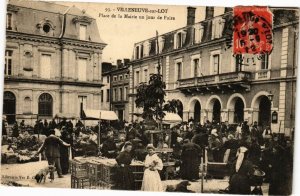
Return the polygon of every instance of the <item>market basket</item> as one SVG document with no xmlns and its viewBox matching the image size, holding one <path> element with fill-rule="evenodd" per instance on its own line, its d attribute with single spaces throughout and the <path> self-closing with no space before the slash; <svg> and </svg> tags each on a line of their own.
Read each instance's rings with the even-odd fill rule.
<svg viewBox="0 0 300 196">
<path fill-rule="evenodd" d="M 136 162 L 130 165 L 130 166 L 132 173 L 133 171 L 134 179 L 134 189 L 137 190 L 141 190 L 141 187 L 143 179 L 144 171 L 144 167 L 143 163 L 137 162 Z"/>
<path fill-rule="evenodd" d="M 88 165 L 88 176 L 91 186 L 97 186 L 100 176 L 99 178 L 101 171 L 102 164 L 101 166 L 101 164 L 93 163 L 89 162 Z"/>
<path fill-rule="evenodd" d="M 116 171 L 116 168 L 114 164 L 109 163 L 109 160 L 99 160 L 93 159 L 95 160 L 90 160 L 88 163 L 88 174 L 90 181 L 93 186 L 97 186 L 100 181 L 104 183 L 108 183 L 113 184 L 114 182 L 113 177 Z"/>
<path fill-rule="evenodd" d="M 81 162 L 74 160 L 70 160 L 70 170 L 71 176 L 78 178 L 88 178 L 88 164 L 85 162 Z"/>
<path fill-rule="evenodd" d="M 112 166 L 114 167 L 107 165 L 103 165 L 101 169 L 102 169 L 100 175 L 100 179 L 104 182 L 109 183 L 113 183 L 113 176 L 115 175 L 116 171 L 116 167 Z"/>
<path fill-rule="evenodd" d="M 78 178 L 74 176 L 71 176 L 71 188 L 80 189 L 88 189 L 90 186 L 90 182 L 88 178 Z"/>
<path fill-rule="evenodd" d="M 114 189 L 114 186 L 116 185 L 109 183 L 107 183 L 102 181 L 98 181 L 97 185 L 94 185 L 90 186 L 90 189 L 94 189 L 109 190 Z"/>
</svg>

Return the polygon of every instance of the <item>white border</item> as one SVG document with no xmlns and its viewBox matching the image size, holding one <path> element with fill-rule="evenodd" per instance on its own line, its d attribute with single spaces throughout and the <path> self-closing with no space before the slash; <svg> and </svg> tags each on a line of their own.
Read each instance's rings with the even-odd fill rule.
<svg viewBox="0 0 300 196">
<path fill-rule="evenodd" d="M 115 3 L 124 3 L 147 4 L 155 4 L 178 5 L 191 5 L 204 6 L 208 5 L 213 6 L 226 6 L 230 7 L 238 5 L 266 5 L 273 6 L 296 7 L 300 7 L 300 1 L 290 0 L 279 1 L 271 0 L 237 0 L 224 1 L 212 0 L 207 1 L 191 0 L 187 1 L 173 0 L 153 0 L 149 1 L 145 0 L 71 0 L 74 2 L 92 2 Z M 88 193 L 90 195 L 116 195 L 121 194 L 125 196 L 131 196 L 140 195 L 142 192 L 110 191 L 104 191 L 82 190 L 62 189 L 46 188 L 48 189 L 32 188 L 18 188 L 14 187 L 10 188 L 5 188 L 1 187 L 1 195 L 9 195 L 13 194 L 24 195 L 52 195 L 58 195 L 71 194 L 75 196 L 77 195 L 80 196 Z M 293 180 L 294 184 L 293 189 L 293 195 L 300 195 L 300 187 L 295 184 L 300 181 L 300 177 L 299 164 L 295 164 L 300 161 L 300 156 L 299 152 L 300 144 L 300 134 L 298 134 L 296 129 L 295 140 L 296 142 L 294 155 L 294 176 Z M 5 18 L 6 4 L 2 1 L 0 8 L 0 28 L 0 35 L 1 43 L 2 47 L 0 47 L 0 64 L 4 66 L 4 60 L 5 34 Z M 1 102 L 0 107 L 0 111 L 2 111 L 3 105 L 2 106 L 3 94 L 3 75 L 4 71 L 3 66 L 0 70 L 1 77 L 0 84 L 0 98 Z M 154 194 L 174 196 L 183 194 L 169 193 L 159 193 L 143 192 L 142 195 L 145 196 L 149 196 Z M 296 127 L 300 126 L 299 125 L 299 114 L 300 108 L 299 101 L 297 98 L 296 107 Z M 298 79 L 297 84 L 298 88 L 300 84 Z M 298 55 L 300 55 L 300 51 L 298 51 Z M 298 95 L 300 95 L 299 90 L 298 91 Z M 39 192 L 43 190 L 43 193 Z M 208 195 L 214 195 L 213 193 Z M 63 0 L 66 1 L 71 1 L 69 0 Z"/>
</svg>

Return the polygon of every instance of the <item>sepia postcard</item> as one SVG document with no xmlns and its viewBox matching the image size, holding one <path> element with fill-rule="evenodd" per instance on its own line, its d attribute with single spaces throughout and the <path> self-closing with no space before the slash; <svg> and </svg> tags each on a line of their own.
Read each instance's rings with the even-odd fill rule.
<svg viewBox="0 0 300 196">
<path fill-rule="evenodd" d="M 230 7 L 183 5 L 163 5 L 87 2 L 7 0 L 4 52 L 0 58 L 4 59 L 3 70 L 3 101 L 1 143 L 1 187 L 27 187 L 160 192 L 203 193 L 253 195 L 290 195 L 294 193 L 293 182 L 296 109 L 296 94 L 299 57 L 299 7 L 238 5 Z"/>
</svg>

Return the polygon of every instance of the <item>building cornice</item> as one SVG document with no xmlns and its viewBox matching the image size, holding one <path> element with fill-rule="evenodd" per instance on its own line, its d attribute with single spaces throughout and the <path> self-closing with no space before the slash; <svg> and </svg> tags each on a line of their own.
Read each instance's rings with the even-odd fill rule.
<svg viewBox="0 0 300 196">
<path fill-rule="evenodd" d="M 59 86 L 65 85 L 78 86 L 91 87 L 95 87 L 100 88 L 103 86 L 102 82 L 90 81 L 71 81 L 55 79 L 50 79 L 34 78 L 30 78 L 11 76 L 5 76 L 5 82 L 7 84 L 6 82 L 12 82 L 31 83 L 44 84 L 48 84 L 61 85 Z"/>
<path fill-rule="evenodd" d="M 59 40 L 58 38 L 43 36 L 36 35 L 23 33 L 10 31 L 6 31 L 6 37 L 7 39 L 20 40 L 29 41 L 45 43 L 55 44 L 59 44 Z"/>
<path fill-rule="evenodd" d="M 90 42 L 90 41 L 77 40 L 68 38 L 63 38 L 60 40 L 62 44 L 67 45 L 78 46 L 80 47 L 91 48 L 103 50 L 104 48 L 107 44 L 105 43 Z"/>
<path fill-rule="evenodd" d="M 19 8 L 16 6 L 11 4 L 7 4 L 7 11 L 16 12 L 18 12 L 20 8 Z"/>
<path fill-rule="evenodd" d="M 80 47 L 98 49 L 103 50 L 104 48 L 107 44 L 103 43 L 92 42 L 88 41 L 78 40 L 66 38 L 61 38 L 43 36 L 39 35 L 29 34 L 17 32 L 10 31 L 6 31 L 6 38 L 8 39 L 12 39 L 16 40 L 17 39 L 26 41 L 30 41 L 37 42 L 54 44 L 65 45 L 70 45 Z"/>
<path fill-rule="evenodd" d="M 189 45 L 191 46 L 183 47 L 178 49 L 174 49 L 170 51 L 162 53 L 158 55 L 154 55 L 146 57 L 139 59 L 133 60 L 130 62 L 128 63 L 131 65 L 139 64 L 143 63 L 147 61 L 156 60 L 165 56 L 181 53 L 185 53 L 188 51 L 190 51 L 199 48 L 204 48 L 209 46 L 220 45 L 220 43 L 226 43 L 227 38 L 225 37 L 221 37 L 223 38 L 215 39 L 210 41 L 197 44 Z"/>
<path fill-rule="evenodd" d="M 85 23 L 89 24 L 94 20 L 92 18 L 85 16 L 77 16 L 73 18 L 72 21 L 74 23 Z"/>
</svg>

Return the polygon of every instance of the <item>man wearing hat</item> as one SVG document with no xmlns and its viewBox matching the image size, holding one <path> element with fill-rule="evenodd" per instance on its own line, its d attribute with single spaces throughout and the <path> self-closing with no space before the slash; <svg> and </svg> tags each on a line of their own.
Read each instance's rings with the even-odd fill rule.
<svg viewBox="0 0 300 196">
<path fill-rule="evenodd" d="M 56 167 L 59 178 L 63 177 L 62 175 L 62 171 L 60 161 L 60 155 L 61 157 L 60 150 L 60 145 L 62 145 L 68 147 L 71 145 L 66 143 L 57 136 L 56 137 L 55 132 L 52 128 L 49 132 L 50 134 L 45 140 L 43 144 L 35 155 L 37 155 L 43 151 L 45 151 L 45 154 L 48 161 L 48 165 L 53 165 Z"/>
</svg>

